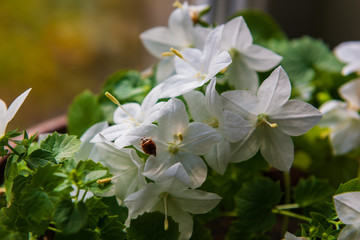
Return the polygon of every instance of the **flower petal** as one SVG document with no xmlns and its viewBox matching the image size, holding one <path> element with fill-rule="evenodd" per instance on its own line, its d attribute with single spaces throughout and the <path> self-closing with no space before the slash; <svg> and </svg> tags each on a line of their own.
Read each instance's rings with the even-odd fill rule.
<svg viewBox="0 0 360 240">
<path fill-rule="evenodd" d="M 156 66 L 156 79 L 157 83 L 161 83 L 172 75 L 175 74 L 174 58 L 175 58 L 174 56 L 170 56 L 168 57 L 164 57 L 160 60 Z"/>
<path fill-rule="evenodd" d="M 342 222 L 345 224 L 360 224 L 360 192 L 345 192 L 347 193 L 340 194 L 333 197 L 335 207 L 337 214 Z"/>
<path fill-rule="evenodd" d="M 231 149 L 230 145 L 228 141 L 224 139 L 223 139 L 215 145 L 209 152 L 204 155 L 204 157 L 209 166 L 217 172 L 222 175 L 223 175 L 230 161 Z"/>
<path fill-rule="evenodd" d="M 207 109 L 211 115 L 215 117 L 218 116 L 222 115 L 223 107 L 222 103 L 222 99 L 218 93 L 215 88 L 216 84 L 216 78 L 213 78 L 210 82 L 206 89 L 205 98 L 205 104 Z"/>
<path fill-rule="evenodd" d="M 360 239 L 360 233 L 359 228 L 360 230 L 360 224 L 356 224 L 358 225 L 349 225 L 344 227 L 341 231 L 339 235 L 337 240 L 345 240 Z"/>
<path fill-rule="evenodd" d="M 6 122 L 5 127 L 7 123 L 12 120 L 12 119 L 21 106 L 31 90 L 31 88 L 27 90 L 15 99 L 9 107 L 6 114 Z"/>
<path fill-rule="evenodd" d="M 256 93 L 257 90 L 259 85 L 259 80 L 256 71 L 248 67 L 248 66 L 241 57 L 242 56 L 238 55 L 233 57 L 233 61 L 231 65 L 229 67 L 227 71 L 229 75 L 228 80 L 230 84 L 231 85 L 235 87 L 235 89 L 240 90 L 248 90 L 254 93 Z"/>
<path fill-rule="evenodd" d="M 240 51 L 247 48 L 252 44 L 253 40 L 250 31 L 243 18 L 243 17 L 240 16 L 233 19 L 225 24 L 222 36 L 222 40 L 221 44 L 223 49 L 228 50 L 235 48 L 239 50 Z"/>
<path fill-rule="evenodd" d="M 256 130 L 251 130 L 243 140 L 237 143 L 235 143 L 231 144 L 231 148 L 232 152 L 230 162 L 235 162 L 235 163 L 244 161 L 249 159 L 255 155 L 258 151 L 260 147 L 261 143 L 261 137 L 259 129 L 254 129 Z"/>
<path fill-rule="evenodd" d="M 244 138 L 253 126 L 250 123 L 245 120 L 238 114 L 225 110 L 223 113 L 224 118 L 220 122 L 220 130 L 225 138 L 230 142 L 237 142 Z"/>
<path fill-rule="evenodd" d="M 258 103 L 259 105 L 257 98 L 252 92 L 244 90 L 232 90 L 234 91 L 229 91 L 222 93 L 221 97 L 224 97 L 224 101 L 223 101 L 225 109 L 229 110 L 236 113 L 239 113 L 241 117 L 242 117 L 247 120 L 251 119 L 256 121 L 256 116 L 259 114 L 257 109 Z"/>
<path fill-rule="evenodd" d="M 262 126 L 263 130 L 262 139 L 262 143 L 260 149 L 262 155 L 272 166 L 281 171 L 289 171 L 293 162 L 294 158 L 294 149 L 293 142 L 290 136 L 284 133 L 278 128 L 272 128 L 268 126 Z"/>
<path fill-rule="evenodd" d="M 333 131 L 330 136 L 331 141 L 334 152 L 336 155 L 343 154 L 347 153 L 355 148 L 360 146 L 360 119 L 353 119 L 351 118 L 344 122 L 343 122 L 336 127 Z"/>
<path fill-rule="evenodd" d="M 161 84 L 162 88 L 161 94 L 159 98 L 162 98 L 175 97 L 191 91 L 203 85 L 204 83 L 200 81 L 197 80 L 197 78 L 180 75 L 175 75 L 169 78 Z"/>
<path fill-rule="evenodd" d="M 348 82 L 340 87 L 339 92 L 343 99 L 345 99 L 349 104 L 350 102 L 351 107 L 356 108 L 354 109 L 360 110 L 360 79 L 359 79 Z"/>
<path fill-rule="evenodd" d="M 269 122 L 275 122 L 282 131 L 287 134 L 293 136 L 298 136 L 304 134 L 317 124 L 321 120 L 322 115 L 318 109 L 307 103 L 297 100 L 290 100 L 278 109 L 273 113 L 269 114 Z"/>
<path fill-rule="evenodd" d="M 290 96 L 291 92 L 291 87 L 289 79 L 286 73 L 281 66 L 274 70 L 271 74 L 260 86 L 257 94 L 258 100 L 262 110 L 262 113 L 270 113 L 274 109 L 278 108 L 287 102 Z"/>
<path fill-rule="evenodd" d="M 257 71 L 267 71 L 273 68 L 279 64 L 282 59 L 282 57 L 272 51 L 257 45 L 252 45 L 244 51 L 241 54 L 244 60 L 249 67 Z"/>
<path fill-rule="evenodd" d="M 211 117 L 211 116 L 206 109 L 205 104 L 205 98 L 204 94 L 198 91 L 192 91 L 183 95 L 189 108 L 190 114 L 194 121 L 201 122 L 208 121 Z"/>
</svg>

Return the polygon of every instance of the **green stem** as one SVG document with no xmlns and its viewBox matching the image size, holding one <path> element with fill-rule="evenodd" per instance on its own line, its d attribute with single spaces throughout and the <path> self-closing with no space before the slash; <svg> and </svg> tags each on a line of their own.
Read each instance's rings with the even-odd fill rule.
<svg viewBox="0 0 360 240">
<path fill-rule="evenodd" d="M 53 227 L 48 226 L 48 230 L 50 230 L 56 232 L 61 233 L 62 231 Z"/>
<path fill-rule="evenodd" d="M 287 204 L 279 205 L 275 206 L 276 209 L 280 209 L 284 210 L 289 209 L 295 209 L 300 208 L 299 204 L 297 203 L 293 203 L 291 204 Z"/>
<path fill-rule="evenodd" d="M 276 209 L 272 209 L 272 213 L 279 214 L 286 216 L 295 218 L 309 222 L 313 221 L 312 220 L 311 218 L 303 216 L 304 215 L 300 215 L 286 210 L 278 209 L 274 208 Z"/>
<path fill-rule="evenodd" d="M 285 205 L 290 204 L 291 196 L 291 180 L 290 173 L 288 172 L 284 172 L 283 174 L 284 178 L 285 196 Z M 287 231 L 289 222 L 289 219 L 287 215 L 284 215 L 283 222 L 282 232 L 282 236 L 284 236 Z"/>
<path fill-rule="evenodd" d="M 81 199 L 82 203 L 83 202 L 88 191 L 88 189 L 86 190 L 85 191 Z"/>
<path fill-rule="evenodd" d="M 8 143 L 5 145 L 14 153 L 19 156 L 21 155 Z"/>
<path fill-rule="evenodd" d="M 227 211 L 225 212 L 221 212 L 221 216 L 224 217 L 237 217 L 238 216 L 235 211 Z"/>
</svg>

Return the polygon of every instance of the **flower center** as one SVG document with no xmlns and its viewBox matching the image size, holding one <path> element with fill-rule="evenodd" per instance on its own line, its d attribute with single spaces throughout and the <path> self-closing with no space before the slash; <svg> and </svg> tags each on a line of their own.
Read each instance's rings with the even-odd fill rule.
<svg viewBox="0 0 360 240">
<path fill-rule="evenodd" d="M 272 128 L 274 128 L 278 127 L 277 123 L 270 123 L 267 119 L 268 116 L 265 114 L 259 114 L 257 118 L 257 122 L 256 127 L 264 123 L 268 125 Z"/>
<path fill-rule="evenodd" d="M 217 118 L 213 117 L 209 119 L 210 120 L 205 121 L 205 125 L 206 124 L 212 127 L 213 128 L 217 128 L 219 127 L 219 123 Z"/>
<path fill-rule="evenodd" d="M 180 149 L 179 146 L 181 143 L 183 139 L 183 135 L 180 133 L 176 134 L 178 135 L 174 135 L 174 142 L 172 143 L 168 143 L 168 149 L 171 154 L 176 154 L 179 150 Z"/>
</svg>

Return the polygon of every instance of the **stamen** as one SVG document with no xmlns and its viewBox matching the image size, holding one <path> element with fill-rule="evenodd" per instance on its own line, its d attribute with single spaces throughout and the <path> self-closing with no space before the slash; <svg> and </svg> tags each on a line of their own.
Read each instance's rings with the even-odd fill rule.
<svg viewBox="0 0 360 240">
<path fill-rule="evenodd" d="M 173 7 L 180 8 L 181 8 L 184 6 L 177 0 L 173 3 Z"/>
<path fill-rule="evenodd" d="M 165 52 L 161 53 L 162 57 L 170 57 L 176 55 L 172 52 Z"/>
<path fill-rule="evenodd" d="M 101 179 L 97 180 L 98 185 L 99 184 L 102 184 L 111 182 L 112 178 L 104 178 L 106 179 Z"/>
<path fill-rule="evenodd" d="M 228 67 L 226 67 L 219 72 L 222 74 L 223 74 L 227 71 Z"/>
<path fill-rule="evenodd" d="M 140 123 L 136 121 L 134 117 L 127 111 L 124 108 L 120 103 L 113 95 L 108 92 L 105 92 L 105 96 L 124 111 L 130 118 L 133 122 L 134 121 L 138 126 Z"/>
<path fill-rule="evenodd" d="M 180 58 L 184 60 L 185 62 L 186 60 L 181 53 L 177 50 L 173 48 L 170 48 L 170 51 Z"/>
<path fill-rule="evenodd" d="M 177 136 L 180 141 L 183 141 L 183 135 L 180 133 L 178 133 Z"/>
<path fill-rule="evenodd" d="M 258 117 L 258 121 L 255 127 L 259 126 L 260 125 L 265 122 L 267 124 L 272 128 L 274 128 L 278 127 L 277 123 L 271 123 L 265 118 L 267 117 L 266 114 L 259 114 Z"/>
<path fill-rule="evenodd" d="M 265 122 L 272 128 L 274 128 L 278 127 L 277 123 L 272 123 L 268 122 L 265 118 L 264 121 Z"/>
</svg>

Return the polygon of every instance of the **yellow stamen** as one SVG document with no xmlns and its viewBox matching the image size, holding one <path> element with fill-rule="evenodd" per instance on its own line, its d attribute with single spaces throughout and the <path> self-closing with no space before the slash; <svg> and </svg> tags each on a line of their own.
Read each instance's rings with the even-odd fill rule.
<svg viewBox="0 0 360 240">
<path fill-rule="evenodd" d="M 104 178 L 106 179 L 101 179 L 97 180 L 98 185 L 99 184 L 102 184 L 111 182 L 112 178 Z"/>
<path fill-rule="evenodd" d="M 182 54 L 177 50 L 173 48 L 170 48 L 170 51 L 180 58 L 184 60 L 185 61 L 186 61 Z"/>
<path fill-rule="evenodd" d="M 160 54 L 162 55 L 160 56 L 165 57 L 170 57 L 176 55 L 172 52 L 164 52 Z"/>
<path fill-rule="evenodd" d="M 139 124 L 135 119 L 129 112 L 124 109 L 124 108 L 120 103 L 113 95 L 108 92 L 105 92 L 105 96 L 108 98 L 115 104 L 119 107 L 129 116 L 131 120 L 135 122 L 137 124 Z"/>
<path fill-rule="evenodd" d="M 184 6 L 177 0 L 173 3 L 173 7 L 180 8 L 181 8 Z"/>
<path fill-rule="evenodd" d="M 227 71 L 228 67 L 226 67 L 219 72 L 222 74 L 223 74 Z"/>
<path fill-rule="evenodd" d="M 177 134 L 178 139 L 181 141 L 183 140 L 183 136 L 180 132 L 179 134 Z"/>
<path fill-rule="evenodd" d="M 165 216 L 164 225 L 164 229 L 165 231 L 168 230 L 169 225 L 167 215 L 168 217 L 168 213 L 167 210 L 168 212 L 167 205 L 167 199 L 169 195 L 170 194 L 166 193 L 163 195 L 164 205 L 164 212 Z"/>
</svg>

